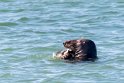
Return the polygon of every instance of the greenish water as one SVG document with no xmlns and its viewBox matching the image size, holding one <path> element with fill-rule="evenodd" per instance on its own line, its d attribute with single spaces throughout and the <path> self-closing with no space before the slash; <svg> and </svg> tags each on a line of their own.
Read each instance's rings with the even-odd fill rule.
<svg viewBox="0 0 124 83">
<path fill-rule="evenodd" d="M 0 0 L 0 83 L 123 83 L 124 81 L 124 0 Z M 71 39 L 80 38 L 84 38 L 82 37 L 92 39 L 96 43 L 97 47 L 99 60 L 93 63 L 91 62 L 78 63 L 74 64 L 66 63 L 62 61 L 53 59 L 52 56 L 53 53 L 63 48 L 63 44 L 62 46 L 63 41 Z"/>
</svg>

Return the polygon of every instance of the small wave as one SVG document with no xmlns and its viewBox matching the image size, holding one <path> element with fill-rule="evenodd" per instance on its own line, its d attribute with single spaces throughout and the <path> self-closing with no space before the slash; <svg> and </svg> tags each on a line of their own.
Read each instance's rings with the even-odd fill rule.
<svg viewBox="0 0 124 83">
<path fill-rule="evenodd" d="M 25 22 L 29 20 L 29 18 L 25 17 L 21 17 L 23 18 L 18 19 L 18 21 L 23 22 Z"/>
<path fill-rule="evenodd" d="M 1 12 L 5 13 L 6 12 L 10 12 L 12 10 L 3 9 L 1 10 L 0 11 Z"/>
<path fill-rule="evenodd" d="M 10 0 L 0 0 L 0 2 L 10 2 Z"/>
<path fill-rule="evenodd" d="M 11 12 L 19 13 L 17 12 L 23 12 L 25 10 L 23 9 L 12 10 L 10 9 L 0 9 L 1 14 L 2 13 Z"/>
<path fill-rule="evenodd" d="M 19 24 L 12 22 L 0 22 L 0 26 L 17 26 Z"/>
<path fill-rule="evenodd" d="M 12 74 L 8 73 L 3 73 L 5 74 L 1 74 L 0 77 L 1 78 L 8 78 L 14 76 Z"/>
</svg>

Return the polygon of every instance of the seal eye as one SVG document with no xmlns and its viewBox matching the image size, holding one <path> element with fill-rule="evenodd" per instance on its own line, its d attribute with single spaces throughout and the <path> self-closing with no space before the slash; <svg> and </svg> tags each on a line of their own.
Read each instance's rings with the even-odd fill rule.
<svg viewBox="0 0 124 83">
<path fill-rule="evenodd" d="M 65 45 L 65 43 L 62 44 Z"/>
</svg>

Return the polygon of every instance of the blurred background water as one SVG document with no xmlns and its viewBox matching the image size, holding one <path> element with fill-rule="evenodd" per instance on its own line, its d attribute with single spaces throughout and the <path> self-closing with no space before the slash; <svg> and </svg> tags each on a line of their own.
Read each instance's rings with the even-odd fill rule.
<svg viewBox="0 0 124 83">
<path fill-rule="evenodd" d="M 124 0 L 0 0 L 0 83 L 123 83 L 124 81 Z M 63 61 L 52 59 L 52 53 L 64 48 L 62 44 L 64 40 L 75 39 L 80 38 L 87 38 L 92 40 L 96 43 L 97 47 L 99 60 L 95 62 L 90 62 L 78 63 L 72 64 L 63 62 Z"/>
</svg>

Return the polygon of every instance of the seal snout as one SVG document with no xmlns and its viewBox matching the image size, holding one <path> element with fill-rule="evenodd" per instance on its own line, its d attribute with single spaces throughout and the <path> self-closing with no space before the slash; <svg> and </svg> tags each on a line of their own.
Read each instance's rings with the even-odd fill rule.
<svg viewBox="0 0 124 83">
<path fill-rule="evenodd" d="M 66 47 L 67 45 L 67 43 L 65 42 L 63 42 L 63 46 Z"/>
</svg>

